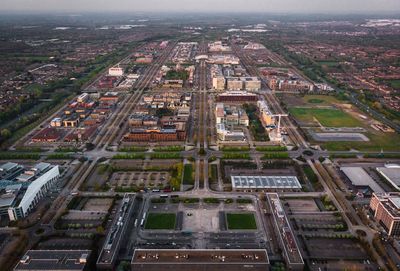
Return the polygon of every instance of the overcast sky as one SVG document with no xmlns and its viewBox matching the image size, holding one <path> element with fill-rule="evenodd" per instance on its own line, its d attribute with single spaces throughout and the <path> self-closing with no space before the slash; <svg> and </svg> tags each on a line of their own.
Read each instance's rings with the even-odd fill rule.
<svg viewBox="0 0 400 271">
<path fill-rule="evenodd" d="M 384 11 L 395 12 L 400 12 L 400 0 L 0 0 L 0 11 L 59 11 L 63 12 L 94 11 L 167 11 L 186 11 L 201 12 L 205 11 L 232 12 L 250 12 L 255 11 L 262 12 L 317 13 L 315 12 L 332 13 L 350 13 L 355 12 L 360 13 L 364 12 L 371 13 Z"/>
</svg>

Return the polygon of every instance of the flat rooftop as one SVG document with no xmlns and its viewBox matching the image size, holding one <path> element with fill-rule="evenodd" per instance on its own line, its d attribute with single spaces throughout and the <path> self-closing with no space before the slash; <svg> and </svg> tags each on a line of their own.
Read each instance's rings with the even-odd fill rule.
<svg viewBox="0 0 400 271">
<path fill-rule="evenodd" d="M 269 262 L 266 249 L 231 249 L 227 250 L 199 249 L 192 250 L 182 249 L 136 249 L 132 258 L 132 270 L 144 270 L 148 271 L 157 270 L 175 270 L 173 271 L 189 270 L 193 271 L 200 270 L 204 271 L 213 270 L 227 270 L 231 271 L 240 270 L 268 270 Z"/>
<path fill-rule="evenodd" d="M 86 264 L 87 259 L 92 251 L 89 250 L 29 250 L 22 258 L 13 271 L 26 270 L 51 270 L 55 271 L 57 270 L 70 271 L 83 270 Z"/>
<path fill-rule="evenodd" d="M 372 178 L 362 167 L 341 167 L 340 170 L 344 173 L 354 186 L 368 186 L 373 192 L 378 193 L 383 193 L 385 192 Z"/>
<path fill-rule="evenodd" d="M 388 180 L 394 186 L 399 190 L 400 190 L 400 168 L 396 167 L 378 167 L 377 170 L 380 174 Z"/>
<path fill-rule="evenodd" d="M 231 176 L 232 188 L 242 189 L 240 188 L 265 189 L 301 189 L 302 186 L 296 176 Z"/>
</svg>

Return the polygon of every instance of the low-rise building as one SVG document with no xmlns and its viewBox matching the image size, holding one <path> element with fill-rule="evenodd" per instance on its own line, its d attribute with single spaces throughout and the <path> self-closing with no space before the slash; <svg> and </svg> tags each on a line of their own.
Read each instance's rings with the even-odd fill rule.
<svg viewBox="0 0 400 271">
<path fill-rule="evenodd" d="M 123 76 L 124 72 L 123 68 L 119 67 L 111 67 L 113 68 L 109 68 L 108 73 L 111 76 Z"/>
<path fill-rule="evenodd" d="M 166 270 L 185 271 L 211 271 L 220 270 L 239 271 L 244 270 L 263 271 L 269 269 L 269 261 L 266 249 L 220 249 L 216 250 L 212 249 L 197 249 L 193 250 L 183 249 L 135 249 L 131 263 L 132 267 L 132 271 L 162 271 Z"/>
<path fill-rule="evenodd" d="M 28 250 L 25 254 L 14 268 L 14 271 L 82 271 L 84 270 L 91 252 L 90 250 Z"/>
<path fill-rule="evenodd" d="M 38 132 L 37 134 L 32 137 L 31 141 L 35 143 L 40 142 L 54 142 L 58 141 L 61 137 L 61 133 L 55 128 L 51 127 L 47 127 Z"/>
</svg>

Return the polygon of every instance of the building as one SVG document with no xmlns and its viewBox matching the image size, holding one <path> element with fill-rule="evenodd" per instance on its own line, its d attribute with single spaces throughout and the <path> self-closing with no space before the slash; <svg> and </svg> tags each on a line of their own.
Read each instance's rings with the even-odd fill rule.
<svg viewBox="0 0 400 271">
<path fill-rule="evenodd" d="M 244 91 L 229 91 L 222 93 L 217 96 L 217 102 L 233 102 L 231 103 L 238 102 L 242 103 L 247 102 L 257 102 L 258 100 L 258 96 L 255 94 Z"/>
<path fill-rule="evenodd" d="M 224 124 L 222 122 L 221 124 L 217 124 L 217 135 L 219 140 L 224 141 L 245 141 L 246 138 L 243 132 L 244 131 L 234 131 L 228 130 L 226 129 Z"/>
<path fill-rule="evenodd" d="M 249 119 L 245 111 L 242 109 L 236 106 L 230 105 L 225 105 L 222 103 L 217 103 L 216 106 L 215 111 L 216 123 L 219 124 L 223 123 L 227 126 L 232 125 L 240 125 L 249 126 Z"/>
<path fill-rule="evenodd" d="M 28 250 L 18 263 L 14 269 L 14 271 L 83 271 L 86 265 L 91 252 L 90 250 Z"/>
<path fill-rule="evenodd" d="M 58 141 L 61 137 L 61 135 L 59 131 L 55 128 L 51 127 L 46 127 L 40 131 L 35 135 L 32 137 L 31 141 L 35 143 L 42 142 L 54 142 Z"/>
<path fill-rule="evenodd" d="M 387 164 L 383 167 L 379 167 L 375 169 L 393 186 L 396 189 L 400 191 L 400 165 L 394 164 Z"/>
<path fill-rule="evenodd" d="M 373 179 L 362 167 L 341 167 L 340 169 L 345 175 L 351 183 L 354 188 L 358 190 L 364 194 L 371 194 L 372 192 L 379 193 L 383 193 L 385 192 Z"/>
<path fill-rule="evenodd" d="M 53 127 L 61 127 L 62 125 L 62 119 L 58 117 L 57 117 L 53 119 L 52 119 L 50 123 L 50 126 Z"/>
<path fill-rule="evenodd" d="M 302 187 L 299 181 L 296 176 L 231 176 L 231 181 L 233 190 L 238 191 L 252 192 L 257 191 L 276 191 L 291 190 L 300 191 Z"/>
<path fill-rule="evenodd" d="M 80 94 L 77 98 L 77 102 L 80 103 L 85 103 L 89 98 L 89 94 L 87 93 L 84 93 Z"/>
<path fill-rule="evenodd" d="M 186 138 L 186 131 L 179 131 L 175 129 L 164 129 L 156 128 L 154 129 L 132 129 L 129 133 L 124 136 L 123 140 L 129 142 L 153 142 L 174 141 L 184 141 Z"/>
<path fill-rule="evenodd" d="M 108 74 L 111 76 L 123 76 L 124 72 L 123 68 L 117 67 L 111 67 L 113 68 L 109 68 Z"/>
<path fill-rule="evenodd" d="M 130 127 L 153 127 L 157 126 L 159 122 L 159 118 L 155 116 L 149 115 L 134 114 L 130 116 L 128 122 Z"/>
<path fill-rule="evenodd" d="M 242 90 L 243 88 L 243 82 L 240 78 L 236 77 L 229 77 L 227 78 L 226 79 L 227 89 L 230 90 Z"/>
<path fill-rule="evenodd" d="M 400 193 L 373 193 L 370 203 L 370 207 L 374 213 L 374 217 L 377 222 L 384 228 L 389 236 L 400 236 Z"/>
<path fill-rule="evenodd" d="M 219 270 L 240 271 L 244 270 L 261 271 L 269 270 L 269 261 L 266 249 L 220 249 L 216 250 L 210 249 L 197 249 L 193 250 L 185 249 L 135 249 L 131 263 L 131 271 L 162 271 L 166 270 L 181 271 L 212 271 Z"/>
<path fill-rule="evenodd" d="M 58 180 L 60 174 L 58 166 L 51 165 L 50 163 L 37 163 L 34 167 L 27 169 L 20 165 L 12 163 L 7 163 L 1 166 L 0 169 L 4 169 L 0 182 L 0 213 L 3 215 L 7 214 L 10 220 L 17 220 L 26 216 L 46 194 L 54 182 Z"/>
<path fill-rule="evenodd" d="M 218 90 L 223 90 L 225 89 L 226 81 L 225 77 L 220 75 L 218 76 L 216 76 L 212 77 L 212 83 L 213 89 Z"/>
<path fill-rule="evenodd" d="M 210 52 L 226 52 L 231 51 L 231 47 L 221 41 L 215 41 L 217 42 L 210 43 L 208 44 L 208 48 Z"/>
<path fill-rule="evenodd" d="M 257 105 L 259 109 L 260 113 L 260 117 L 263 124 L 268 127 L 274 127 L 275 125 L 275 119 L 269 108 L 269 107 L 265 101 L 266 100 L 261 100 L 257 102 Z"/>
<path fill-rule="evenodd" d="M 261 80 L 257 77 L 244 77 L 240 79 L 244 82 L 244 89 L 248 91 L 257 91 L 261 89 Z"/>
<path fill-rule="evenodd" d="M 266 195 L 268 203 L 274 219 L 274 229 L 277 236 L 279 236 L 279 244 L 283 252 L 283 254 L 288 270 L 301 271 L 304 269 L 304 262 L 299 247 L 297 243 L 296 238 L 293 232 L 279 197 L 277 193 L 267 193 Z"/>
<path fill-rule="evenodd" d="M 166 88 L 178 88 L 178 89 L 183 87 L 183 80 L 177 79 L 179 80 L 165 80 L 163 84 L 163 87 Z"/>
<path fill-rule="evenodd" d="M 214 54 L 210 56 L 209 57 L 207 61 L 207 62 L 211 64 L 231 65 L 237 65 L 240 63 L 240 59 L 237 56 L 225 54 L 219 55 L 214 55 Z"/>
</svg>

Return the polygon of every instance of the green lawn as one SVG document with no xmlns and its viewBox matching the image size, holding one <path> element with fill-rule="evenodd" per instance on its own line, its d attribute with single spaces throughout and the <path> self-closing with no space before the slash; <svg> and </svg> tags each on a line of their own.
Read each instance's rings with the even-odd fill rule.
<svg viewBox="0 0 400 271">
<path fill-rule="evenodd" d="M 148 217 L 147 217 L 145 225 L 145 229 L 160 229 L 171 230 L 175 229 L 176 218 L 176 214 L 174 213 L 149 213 Z"/>
<path fill-rule="evenodd" d="M 339 101 L 338 99 L 331 95 L 305 95 L 301 98 L 303 102 L 310 105 L 310 106 L 319 105 L 332 105 L 336 103 L 343 103 L 343 101 Z"/>
<path fill-rule="evenodd" d="M 186 164 L 184 165 L 183 178 L 183 182 L 184 184 L 193 185 L 194 183 L 193 165 L 191 164 Z"/>
<path fill-rule="evenodd" d="M 252 230 L 257 229 L 255 218 L 253 213 L 227 213 L 226 216 L 228 229 L 231 230 Z"/>
<path fill-rule="evenodd" d="M 346 113 L 342 111 L 337 109 L 315 108 L 293 107 L 295 108 L 289 108 L 289 112 L 298 120 L 302 122 L 313 122 L 315 117 L 324 127 L 361 127 L 362 125 L 360 121 L 354 118 Z"/>
<path fill-rule="evenodd" d="M 322 147 L 327 149 L 331 151 L 344 151 L 352 149 L 356 149 L 360 151 L 375 151 L 380 152 L 382 148 L 384 151 L 400 151 L 400 144 L 397 143 L 400 141 L 400 135 L 396 133 L 389 133 L 375 132 L 376 131 L 364 134 L 371 140 L 367 142 L 325 142 L 321 144 Z"/>
<path fill-rule="evenodd" d="M 323 66 L 333 67 L 338 65 L 338 62 L 336 61 L 317 61 L 317 63 Z"/>
<path fill-rule="evenodd" d="M 398 80 L 395 79 L 393 80 L 389 80 L 387 81 L 391 87 L 395 88 L 396 89 L 400 89 L 400 80 L 396 79 Z"/>
</svg>

